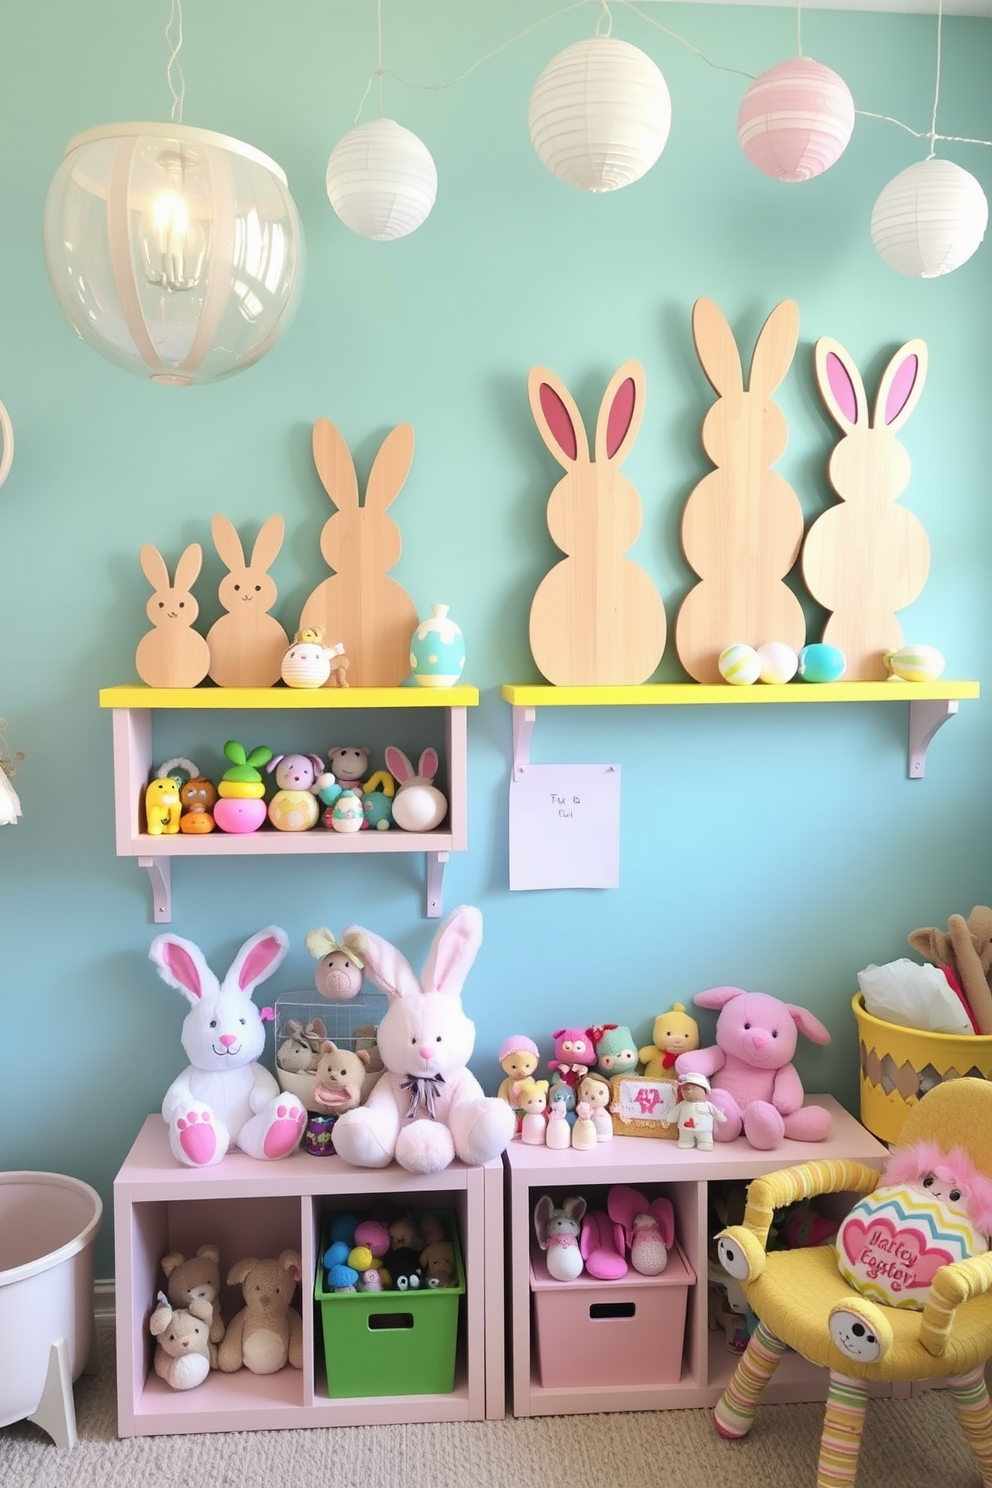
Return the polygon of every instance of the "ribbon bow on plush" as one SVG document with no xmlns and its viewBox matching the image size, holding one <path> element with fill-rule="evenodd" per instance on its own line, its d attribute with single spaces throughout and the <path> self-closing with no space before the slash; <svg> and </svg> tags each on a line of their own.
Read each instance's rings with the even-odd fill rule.
<svg viewBox="0 0 992 1488">
<path fill-rule="evenodd" d="M 339 941 L 332 932 L 323 926 L 309 931 L 304 938 L 305 947 L 314 958 L 319 960 L 325 956 L 337 952 L 344 954 L 359 971 L 365 969 L 361 952 L 363 948 L 361 937 L 347 934 Z"/>
<path fill-rule="evenodd" d="M 401 1089 L 411 1092 L 410 1104 L 406 1120 L 414 1120 L 418 1115 L 422 1105 L 425 1109 L 426 1118 L 430 1120 L 436 1120 L 436 1103 L 440 1088 L 445 1083 L 442 1074 L 431 1076 L 420 1076 L 408 1075 L 401 1083 Z"/>
</svg>

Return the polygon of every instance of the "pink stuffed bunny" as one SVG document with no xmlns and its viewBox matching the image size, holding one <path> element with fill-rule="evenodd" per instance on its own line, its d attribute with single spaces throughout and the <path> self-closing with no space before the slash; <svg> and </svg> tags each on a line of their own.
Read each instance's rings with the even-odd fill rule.
<svg viewBox="0 0 992 1488">
<path fill-rule="evenodd" d="M 475 1027 L 463 1011 L 459 994 L 482 940 L 482 918 L 478 909 L 464 906 L 455 910 L 439 928 L 419 981 L 400 951 L 369 931 L 352 926 L 342 934 L 342 943 L 353 945 L 362 958 L 366 975 L 387 994 L 390 1003 L 377 1029 L 377 1045 L 385 1070 L 365 1104 L 338 1117 L 334 1130 L 334 1149 L 345 1161 L 359 1167 L 382 1168 L 394 1160 L 410 1172 L 427 1174 L 445 1169 L 456 1156 L 469 1165 L 482 1164 L 502 1154 L 515 1133 L 515 1114 L 506 1101 L 487 1097 L 467 1065 L 474 1048 Z"/>
<path fill-rule="evenodd" d="M 811 1012 L 767 994 L 751 993 L 728 985 L 697 993 L 693 1000 L 699 1007 L 720 1009 L 716 1027 L 716 1045 L 679 1056 L 675 1065 L 677 1073 L 698 1072 L 711 1079 L 711 1098 L 728 1119 L 715 1130 L 717 1141 L 733 1141 L 742 1131 L 751 1145 L 759 1150 L 772 1150 L 784 1137 L 804 1141 L 822 1141 L 830 1134 L 830 1113 L 818 1106 L 803 1107 L 804 1089 L 792 1061 L 800 1032 L 817 1044 L 830 1043 L 830 1033 Z"/>
</svg>

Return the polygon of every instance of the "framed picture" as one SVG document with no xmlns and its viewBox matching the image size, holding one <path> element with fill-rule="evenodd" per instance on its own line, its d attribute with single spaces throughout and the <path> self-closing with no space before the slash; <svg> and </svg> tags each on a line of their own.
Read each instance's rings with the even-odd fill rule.
<svg viewBox="0 0 992 1488">
<path fill-rule="evenodd" d="M 674 1120 L 677 1087 L 674 1081 L 630 1075 L 618 1075 L 611 1080 L 611 1096 L 610 1111 L 615 1135 L 652 1137 L 677 1140 L 678 1130 Z"/>
</svg>

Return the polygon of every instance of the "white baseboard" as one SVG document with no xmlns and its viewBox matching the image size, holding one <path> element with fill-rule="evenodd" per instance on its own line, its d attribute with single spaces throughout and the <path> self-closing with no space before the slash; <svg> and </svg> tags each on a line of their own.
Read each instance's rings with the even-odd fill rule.
<svg viewBox="0 0 992 1488">
<path fill-rule="evenodd" d="M 94 1315 L 97 1322 L 104 1324 L 113 1324 L 115 1319 L 115 1283 L 113 1279 L 98 1280 L 94 1281 Z"/>
</svg>

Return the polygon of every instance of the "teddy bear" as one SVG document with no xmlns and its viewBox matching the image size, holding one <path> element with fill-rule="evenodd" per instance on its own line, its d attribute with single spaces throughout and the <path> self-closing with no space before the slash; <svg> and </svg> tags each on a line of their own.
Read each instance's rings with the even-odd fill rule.
<svg viewBox="0 0 992 1488">
<path fill-rule="evenodd" d="M 456 1268 L 453 1244 L 449 1241 L 436 1241 L 424 1248 L 419 1256 L 421 1268 L 427 1288 L 454 1286 L 456 1279 Z"/>
<path fill-rule="evenodd" d="M 201 1384 L 216 1362 L 216 1348 L 208 1342 L 214 1312 L 212 1302 L 195 1296 L 187 1308 L 173 1308 L 166 1296 L 159 1291 L 156 1308 L 149 1321 L 149 1332 L 157 1339 L 153 1362 L 154 1373 L 175 1390 L 186 1390 Z"/>
<path fill-rule="evenodd" d="M 992 972 L 992 908 L 976 905 L 966 919 L 958 913 L 950 916 L 946 933 L 933 926 L 914 930 L 908 937 L 909 944 L 928 961 L 943 969 L 954 989 L 962 994 L 979 1033 L 985 1035 L 992 1033 L 992 992 L 989 979 Z"/>
<path fill-rule="evenodd" d="M 218 1367 L 223 1372 L 234 1372 L 243 1367 L 256 1374 L 273 1374 L 288 1364 L 297 1369 L 303 1368 L 303 1329 L 301 1316 L 290 1303 L 302 1274 L 301 1257 L 297 1251 L 289 1249 L 282 1252 L 277 1260 L 248 1258 L 237 1262 L 228 1273 L 227 1284 L 241 1286 L 245 1304 L 232 1321 L 218 1350 Z"/>
<path fill-rule="evenodd" d="M 325 1038 L 320 1047 L 320 1057 L 314 1076 L 314 1105 L 320 1113 L 339 1114 L 357 1107 L 364 1097 L 369 1072 L 370 1056 L 366 1049 L 354 1051 L 341 1049 L 331 1040 Z"/>
<path fill-rule="evenodd" d="M 216 1368 L 216 1345 L 224 1338 L 225 1326 L 220 1310 L 219 1298 L 220 1290 L 219 1251 L 215 1245 L 208 1244 L 200 1247 L 195 1256 L 186 1259 L 181 1252 L 171 1252 L 162 1259 L 161 1266 L 167 1281 L 168 1299 L 173 1308 L 191 1308 L 195 1301 L 211 1303 L 212 1313 L 209 1329 L 209 1341 L 211 1345 L 211 1366 Z"/>
<path fill-rule="evenodd" d="M 785 1137 L 803 1141 L 824 1141 L 830 1133 L 831 1113 L 817 1105 L 804 1106 L 804 1087 L 792 1061 L 800 1032 L 816 1044 L 830 1043 L 830 1032 L 807 1010 L 767 994 L 753 993 L 726 985 L 697 993 L 692 1001 L 700 1007 L 719 1009 L 714 1047 L 679 1054 L 674 1065 L 678 1079 L 692 1073 L 711 1080 L 711 1100 L 727 1118 L 714 1133 L 718 1141 L 731 1141 L 743 1132 L 750 1145 L 760 1150 L 771 1150 Z"/>
</svg>

